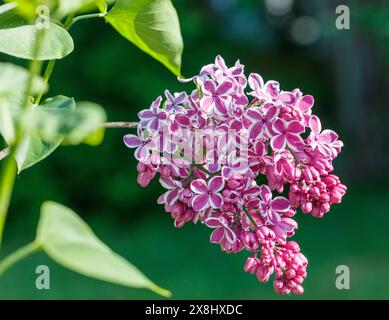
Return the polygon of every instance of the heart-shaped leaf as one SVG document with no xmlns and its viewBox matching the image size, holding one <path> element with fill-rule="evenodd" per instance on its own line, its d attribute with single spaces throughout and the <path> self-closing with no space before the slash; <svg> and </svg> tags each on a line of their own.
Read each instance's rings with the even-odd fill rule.
<svg viewBox="0 0 389 320">
<path fill-rule="evenodd" d="M 106 113 L 102 107 L 92 102 L 79 102 L 75 104 L 74 100 L 63 96 L 55 96 L 57 97 L 47 99 L 43 104 L 35 107 L 29 112 L 24 115 L 22 122 L 24 128 L 28 131 L 33 131 L 37 133 L 42 140 L 49 141 L 55 141 L 59 138 L 64 138 L 63 144 L 70 144 L 74 145 L 82 143 L 86 140 L 91 142 L 94 146 L 100 141 L 96 141 L 96 135 L 104 137 L 104 129 L 102 125 L 106 120 Z M 90 136 L 94 136 L 94 139 L 89 140 Z"/>
<path fill-rule="evenodd" d="M 35 106 L 23 114 L 20 119 L 26 136 L 22 141 L 20 146 L 16 154 L 16 159 L 18 164 L 19 172 L 30 167 L 48 156 L 61 144 L 74 144 L 86 143 L 92 145 L 96 145 L 100 144 L 104 136 L 104 129 L 102 125 L 106 120 L 106 115 L 104 109 L 100 106 L 94 103 L 88 102 L 81 102 L 77 103 L 77 109 L 74 99 L 63 96 L 57 96 L 55 97 L 46 99 L 41 105 Z"/>
<path fill-rule="evenodd" d="M 29 76 L 28 71 L 21 67 L 8 63 L 0 63 L 0 132 L 7 144 L 11 144 L 13 142 L 15 134 L 14 125 L 15 116 L 20 108 L 24 96 L 24 92 Z M 45 89 L 45 84 L 42 78 L 36 76 L 33 80 L 31 91 L 32 94 L 37 94 L 41 92 Z"/>
<path fill-rule="evenodd" d="M 66 119 L 63 119 L 66 123 L 67 132 L 65 132 L 65 138 L 64 143 L 74 145 L 82 143 L 86 143 L 92 145 L 97 145 L 101 143 L 104 137 L 104 129 L 102 125 L 106 120 L 106 114 L 104 109 L 100 105 L 90 102 L 76 102 L 77 109 Z"/>
<path fill-rule="evenodd" d="M 22 140 L 16 153 L 15 158 L 17 162 L 18 168 L 18 173 L 30 167 L 43 160 L 51 154 L 61 143 L 64 138 L 60 139 L 56 142 L 50 142 L 42 141 L 37 134 L 33 133 L 27 137 Z"/>
<path fill-rule="evenodd" d="M 129 287 L 140 288 L 146 288 L 166 297 L 170 296 L 170 292 L 157 286 L 132 264 L 114 252 L 100 240 L 96 236 L 89 226 L 74 212 L 69 208 L 53 202 L 46 202 L 42 206 L 36 241 L 41 247 L 54 261 L 67 268 L 83 275 L 112 283 Z"/>
<path fill-rule="evenodd" d="M 52 136 L 52 139 L 41 139 L 39 124 L 45 127 L 45 130 L 49 131 L 48 127 L 55 131 L 56 129 L 57 120 L 75 110 L 75 104 L 74 99 L 61 96 L 55 96 L 57 97 L 47 99 L 42 105 L 34 108 L 27 113 L 23 115 L 22 122 L 24 128 L 27 134 L 22 140 L 15 156 L 18 166 L 18 173 L 26 169 L 41 161 L 51 154 L 61 143 L 65 136 L 57 134 Z M 48 121 L 46 124 L 44 120 Z"/>
<path fill-rule="evenodd" d="M 22 67 L 9 63 L 4 63 L 0 62 L 0 97 L 6 97 L 10 95 L 14 96 L 18 96 L 23 95 L 29 75 L 28 71 Z M 33 82 L 31 90 L 31 94 L 33 95 L 41 93 L 45 88 L 45 83 L 43 79 L 39 76 L 35 76 Z"/>
<path fill-rule="evenodd" d="M 0 29 L 0 52 L 20 58 L 33 60 L 50 60 L 63 58 L 72 52 L 74 48 L 74 43 L 69 33 L 61 27 L 53 23 L 49 23 L 48 29 L 39 29 L 34 25 L 25 25 L 13 28 Z M 42 38 L 37 55 L 35 52 L 37 35 L 40 30 L 42 33 Z"/>
<path fill-rule="evenodd" d="M 175 8 L 170 0 L 118 0 L 109 13 L 105 17 L 108 22 L 123 36 L 144 51 L 159 61 L 175 74 L 180 76 L 181 72 L 181 60 L 183 49 L 183 44 L 178 17 Z"/>
</svg>

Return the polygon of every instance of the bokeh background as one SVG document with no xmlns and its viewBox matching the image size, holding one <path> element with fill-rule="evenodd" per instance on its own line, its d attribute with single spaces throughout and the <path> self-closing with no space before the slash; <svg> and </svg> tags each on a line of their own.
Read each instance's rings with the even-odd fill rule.
<svg viewBox="0 0 389 320">
<path fill-rule="evenodd" d="M 337 205 L 321 220 L 300 213 L 297 218 L 300 228 L 294 237 L 309 260 L 309 275 L 305 282 L 305 299 L 389 299 L 389 243 L 388 238 L 389 210 L 388 122 L 389 80 L 389 1 L 271 0 L 175 0 L 184 39 L 183 74 L 189 76 L 196 74 L 202 66 L 213 61 L 217 54 L 221 54 L 229 65 L 240 59 L 248 72 L 260 72 L 266 80 L 275 79 L 287 90 L 297 87 L 315 96 L 315 109 L 325 126 L 339 132 L 345 144 L 344 150 L 335 162 L 336 172 L 350 188 L 341 205 Z M 130 130 L 112 129 L 107 131 L 104 143 L 98 147 L 81 146 L 60 148 L 49 158 L 19 175 L 6 228 L 4 254 L 8 253 L 33 239 L 41 203 L 49 199 L 65 204 L 79 213 L 93 228 L 99 237 L 119 253 L 131 261 L 153 280 L 172 291 L 175 299 L 301 299 L 301 297 L 281 297 L 273 293 L 271 284 L 259 284 L 255 277 L 242 272 L 246 254 L 228 255 L 209 243 L 209 231 L 201 225 L 188 225 L 181 229 L 174 229 L 170 216 L 155 202 L 162 190 L 156 181 L 145 190 L 136 184 L 136 163 L 130 150 L 123 147 L 122 136 Z M 179 84 L 168 70 L 128 42 L 102 21 L 89 20 L 78 23 L 71 31 L 77 45 L 74 53 L 57 64 L 51 83 L 50 95 L 62 94 L 99 103 L 106 108 L 110 121 L 134 121 L 138 111 L 149 106 L 150 102 L 167 88 L 171 90 L 192 90 L 189 85 Z M 0 299 L 154 299 L 159 297 L 145 290 L 129 289 L 86 278 L 60 267 L 40 253 L 23 260 L 0 279 Z M 49 265 L 51 272 L 51 290 L 35 290 L 35 267 L 40 264 Z M 338 265 L 347 265 L 351 271 L 351 289 L 340 291 L 335 288 L 335 270 Z M 335 8 L 341 4 L 349 5 L 351 13 L 351 30 L 337 30 Z M 1 55 L 1 61 L 11 61 L 8 57 Z"/>
</svg>

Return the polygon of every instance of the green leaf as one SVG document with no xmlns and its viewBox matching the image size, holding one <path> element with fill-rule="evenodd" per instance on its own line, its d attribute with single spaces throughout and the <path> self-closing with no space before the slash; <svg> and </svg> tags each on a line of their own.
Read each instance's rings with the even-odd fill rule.
<svg viewBox="0 0 389 320">
<path fill-rule="evenodd" d="M 36 18 L 37 14 L 36 15 L 36 10 L 39 5 L 44 5 L 48 7 L 51 13 L 57 4 L 57 0 L 5 0 L 5 2 L 14 3 L 18 4 L 15 10 L 19 14 L 26 18 L 31 19 L 32 19 Z"/>
<path fill-rule="evenodd" d="M 96 8 L 99 1 L 100 0 L 59 0 L 59 5 L 57 10 L 56 13 L 58 16 L 63 17 L 71 13 L 74 13 L 78 11 L 84 11 L 90 9 Z"/>
<path fill-rule="evenodd" d="M 15 138 L 15 131 L 13 119 L 10 107 L 8 101 L 8 99 L 4 98 L 0 98 L 0 132 L 7 144 L 10 145 L 14 142 Z"/>
<path fill-rule="evenodd" d="M 31 133 L 28 137 L 24 138 L 21 142 L 16 153 L 15 157 L 18 167 L 18 173 L 30 167 L 43 160 L 51 154 L 62 142 L 63 138 L 58 138 L 57 142 L 52 142 L 42 141 L 39 136 L 35 133 Z"/>
<path fill-rule="evenodd" d="M 102 125 L 106 120 L 106 115 L 105 111 L 101 106 L 91 102 L 77 102 L 77 108 L 75 112 L 70 115 L 67 119 L 63 119 L 67 124 L 66 126 L 68 130 L 65 138 L 64 143 L 71 144 L 79 144 L 84 142 L 91 145 L 97 145 L 101 143 L 104 137 L 104 129 Z"/>
<path fill-rule="evenodd" d="M 178 17 L 175 9 L 170 0 L 118 0 L 111 10 L 105 17 L 108 22 L 123 36 L 144 51 L 159 61 L 175 74 L 181 76 L 181 60 L 183 49 L 183 44 Z"/>
<path fill-rule="evenodd" d="M 74 99 L 61 96 L 56 96 L 57 97 L 46 99 L 41 106 L 37 106 L 33 108 L 28 112 L 23 114 L 21 119 L 22 125 L 27 134 L 22 140 L 15 156 L 18 167 L 18 173 L 32 166 L 48 157 L 62 142 L 64 138 L 64 135 L 58 134 L 53 135 L 48 139 L 42 138 L 41 131 L 52 132 L 58 130 L 59 119 L 75 109 L 75 104 Z"/>
<path fill-rule="evenodd" d="M 21 123 L 26 135 L 16 153 L 16 157 L 19 173 L 49 156 L 60 144 L 76 144 L 85 143 L 96 146 L 102 142 L 104 135 L 104 129 L 102 125 L 106 120 L 106 114 L 103 108 L 96 104 L 89 102 L 83 102 L 77 103 L 77 109 L 74 99 L 63 96 L 57 96 L 47 99 L 40 105 L 31 108 L 20 116 Z"/>
<path fill-rule="evenodd" d="M 106 120 L 106 114 L 103 108 L 95 103 L 87 102 L 78 102 L 76 107 L 74 100 L 63 96 L 56 96 L 56 97 L 48 99 L 41 105 L 34 108 L 23 116 L 23 127 L 28 130 L 36 132 L 44 141 L 56 141 L 59 137 L 64 138 L 63 144 L 70 144 L 75 145 L 85 142 L 94 145 L 100 144 L 104 135 L 104 129 L 102 125 Z"/>
<path fill-rule="evenodd" d="M 12 10 L 17 7 L 17 3 L 13 2 L 5 4 L 4 4 L 0 6 L 0 15 L 1 15 L 7 12 Z"/>
<path fill-rule="evenodd" d="M 45 202 L 42 207 L 40 219 L 37 232 L 37 241 L 45 252 L 55 261 L 61 265 L 71 270 L 86 276 L 116 284 L 130 287 L 141 288 L 146 288 L 166 297 L 170 297 L 170 292 L 159 287 L 150 280 L 133 265 L 122 257 L 115 253 L 107 246 L 99 240 L 89 226 L 74 212 L 69 208 L 53 202 Z"/>
<path fill-rule="evenodd" d="M 24 93 L 29 76 L 28 71 L 21 67 L 8 63 L 0 63 L 0 132 L 9 146 L 14 141 L 15 133 L 14 124 L 18 115 L 20 114 L 20 105 L 23 103 Z M 45 88 L 45 81 L 37 75 L 33 80 L 31 93 L 34 95 L 42 92 Z"/>
<path fill-rule="evenodd" d="M 4 63 L 0 62 L 0 96 L 5 97 L 10 95 L 14 96 L 18 96 L 23 95 L 29 76 L 29 72 L 25 69 L 19 66 L 9 63 Z M 31 90 L 32 95 L 38 94 L 45 90 L 45 82 L 40 76 L 35 76 L 33 80 L 33 84 Z"/>
<path fill-rule="evenodd" d="M 41 30 L 43 33 L 41 44 L 38 54 L 35 58 L 34 53 L 36 44 L 36 40 L 39 29 L 37 29 L 35 25 L 26 25 L 13 28 L 0 29 L 0 52 L 20 58 L 33 60 L 50 60 L 63 58 L 72 52 L 74 48 L 74 43 L 69 33 L 61 27 L 51 22 L 48 29 Z"/>
</svg>

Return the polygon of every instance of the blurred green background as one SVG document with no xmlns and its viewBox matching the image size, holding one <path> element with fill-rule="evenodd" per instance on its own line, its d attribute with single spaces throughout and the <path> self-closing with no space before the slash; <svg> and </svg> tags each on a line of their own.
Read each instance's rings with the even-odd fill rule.
<svg viewBox="0 0 389 320">
<path fill-rule="evenodd" d="M 300 213 L 296 216 L 300 228 L 294 237 L 309 260 L 309 275 L 305 282 L 305 295 L 281 297 L 274 293 L 271 284 L 261 284 L 252 276 L 242 271 L 247 254 L 228 255 L 209 243 L 210 231 L 200 225 L 188 225 L 181 229 L 174 228 L 171 217 L 155 201 L 163 190 L 156 181 L 145 190 L 136 184 L 136 163 L 130 150 L 123 145 L 122 137 L 129 130 L 109 129 L 102 145 L 96 148 L 85 146 L 60 148 L 51 157 L 18 176 L 4 241 L 4 255 L 33 239 L 41 205 L 45 200 L 54 200 L 73 208 L 92 226 L 98 236 L 116 251 L 131 261 L 153 280 L 172 291 L 174 299 L 389 299 L 389 244 L 387 227 L 389 223 L 388 163 L 389 147 L 387 130 L 389 86 L 389 1 L 373 1 L 287 0 L 210 0 L 175 0 L 174 4 L 178 11 L 185 45 L 183 60 L 183 75 L 190 76 L 196 74 L 202 66 L 213 61 L 220 53 L 231 66 L 238 58 L 246 67 L 246 73 L 259 72 L 266 79 L 276 79 L 287 90 L 297 87 L 316 97 L 315 111 L 322 119 L 323 125 L 339 132 L 345 144 L 344 150 L 335 162 L 336 172 L 350 189 L 342 204 L 336 206 L 321 220 Z M 167 69 L 129 43 L 101 20 L 79 22 L 71 31 L 77 45 L 74 53 L 58 63 L 51 81 L 50 95 L 62 94 L 99 103 L 105 107 L 110 121 L 134 121 L 138 111 L 149 106 L 150 102 L 167 88 L 171 90 L 193 90 L 190 85 L 179 84 Z M 154 299 L 159 297 L 145 290 L 129 289 L 86 278 L 60 267 L 42 254 L 37 254 L 22 261 L 0 278 L 0 299 Z M 41 264 L 49 265 L 51 272 L 51 289 L 38 291 L 35 287 L 35 267 Z M 337 30 L 335 9 L 338 4 L 348 4 L 351 12 L 351 30 Z M 351 271 L 351 289 L 340 291 L 335 286 L 337 265 L 347 265 Z M 1 54 L 1 60 L 26 64 Z"/>
</svg>

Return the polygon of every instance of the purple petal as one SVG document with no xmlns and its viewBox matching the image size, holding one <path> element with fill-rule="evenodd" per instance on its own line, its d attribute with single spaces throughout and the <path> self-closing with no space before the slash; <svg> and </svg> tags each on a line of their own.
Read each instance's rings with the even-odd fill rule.
<svg viewBox="0 0 389 320">
<path fill-rule="evenodd" d="M 223 240 L 224 236 L 224 228 L 219 228 L 215 230 L 214 230 L 211 235 L 210 238 L 210 242 L 213 243 L 219 243 Z"/>
<path fill-rule="evenodd" d="M 261 185 L 260 188 L 259 193 L 262 200 L 266 203 L 268 203 L 272 198 L 272 193 L 270 187 L 266 185 Z"/>
<path fill-rule="evenodd" d="M 201 108 L 203 112 L 207 114 L 211 114 L 213 110 L 214 97 L 210 96 L 203 98 L 200 103 L 201 103 Z"/>
<path fill-rule="evenodd" d="M 305 130 L 305 129 L 304 125 L 297 121 L 293 121 L 289 123 L 287 127 L 287 131 L 292 134 L 300 134 L 304 132 Z"/>
<path fill-rule="evenodd" d="M 316 116 L 314 115 L 310 117 L 309 122 L 309 126 L 311 129 L 314 135 L 317 136 L 320 134 L 321 130 L 321 124 L 320 119 Z"/>
<path fill-rule="evenodd" d="M 250 88 L 251 88 L 255 91 L 258 91 L 263 88 L 264 84 L 263 78 L 258 74 L 256 73 L 251 73 L 249 76 L 248 81 Z"/>
<path fill-rule="evenodd" d="M 260 108 L 249 108 L 246 113 L 246 117 L 253 122 L 258 121 L 263 121 L 263 117 L 259 109 Z"/>
<path fill-rule="evenodd" d="M 213 81 L 209 80 L 206 80 L 203 86 L 203 91 L 205 94 L 212 95 L 215 93 L 216 93 L 216 85 Z"/>
<path fill-rule="evenodd" d="M 207 194 L 201 194 L 199 195 L 194 197 L 192 202 L 193 208 L 195 211 L 200 212 L 206 209 L 209 205 L 209 195 Z"/>
<path fill-rule="evenodd" d="M 168 116 L 168 114 L 164 111 L 159 111 L 157 115 L 158 120 L 166 120 Z"/>
<path fill-rule="evenodd" d="M 162 195 L 158 197 L 157 202 L 159 204 L 165 204 L 166 202 L 166 193 L 162 194 Z"/>
<path fill-rule="evenodd" d="M 272 138 L 271 142 L 271 146 L 273 150 L 280 151 L 284 150 L 286 146 L 286 139 L 285 135 L 280 135 Z"/>
<path fill-rule="evenodd" d="M 260 187 L 256 186 L 252 186 L 245 190 L 244 195 L 247 197 L 252 197 L 260 195 Z M 266 191 L 265 192 L 266 194 Z M 271 194 L 271 191 L 270 192 Z"/>
<path fill-rule="evenodd" d="M 180 93 L 175 99 L 177 105 L 178 104 L 184 102 L 187 96 L 186 92 L 184 92 Z"/>
<path fill-rule="evenodd" d="M 148 123 L 148 128 L 152 130 L 157 131 L 159 127 L 159 120 L 156 118 L 153 119 L 153 120 Z"/>
<path fill-rule="evenodd" d="M 219 220 L 219 218 L 214 217 L 210 217 L 205 220 L 205 223 L 208 227 L 213 228 L 217 228 L 222 226 L 222 225 Z"/>
<path fill-rule="evenodd" d="M 236 241 L 236 236 L 234 232 L 229 228 L 224 228 L 225 235 L 227 240 L 230 244 L 234 244 Z"/>
<path fill-rule="evenodd" d="M 229 112 L 228 111 L 223 101 L 223 100 L 218 97 L 215 97 L 214 99 L 216 112 L 221 115 L 225 115 Z"/>
<path fill-rule="evenodd" d="M 258 123 L 253 123 L 248 130 L 249 132 L 249 137 L 251 140 L 255 140 L 259 137 L 260 137 L 263 130 L 264 124 L 263 122 L 256 122 Z"/>
<path fill-rule="evenodd" d="M 247 95 L 234 95 L 233 98 L 234 98 L 234 102 L 236 105 L 245 106 L 249 103 L 249 101 L 247 97 L 245 96 Z"/>
<path fill-rule="evenodd" d="M 174 189 L 176 186 L 172 180 L 171 178 L 161 177 L 159 181 L 163 188 L 164 187 L 166 189 Z"/>
<path fill-rule="evenodd" d="M 144 163 L 147 163 L 148 155 L 149 157 L 149 152 L 147 148 L 143 146 L 141 146 L 137 148 L 134 155 L 137 160 Z"/>
<path fill-rule="evenodd" d="M 182 115 L 177 115 L 175 118 L 176 122 L 180 125 L 185 127 L 190 125 L 190 118 L 188 116 Z"/>
<path fill-rule="evenodd" d="M 216 92 L 216 94 L 220 96 L 226 94 L 233 86 L 234 85 L 230 82 L 226 82 L 228 81 L 222 83 L 217 87 Z"/>
<path fill-rule="evenodd" d="M 268 81 L 265 86 L 265 91 L 274 99 L 278 97 L 280 89 L 279 87 L 279 83 L 275 81 Z"/>
<path fill-rule="evenodd" d="M 172 206 L 178 199 L 179 195 L 179 191 L 178 189 L 174 189 L 172 190 L 167 192 L 166 201 L 168 204 Z"/>
<path fill-rule="evenodd" d="M 162 99 L 162 97 L 160 96 L 152 103 L 151 108 L 155 112 L 159 109 Z"/>
<path fill-rule="evenodd" d="M 287 125 L 285 120 L 278 118 L 273 123 L 273 130 L 278 133 L 283 134 L 286 130 Z"/>
<path fill-rule="evenodd" d="M 278 100 L 286 104 L 290 104 L 288 105 L 294 104 L 295 100 L 295 95 L 293 93 L 285 91 L 284 91 L 279 95 Z"/>
<path fill-rule="evenodd" d="M 192 180 L 191 187 L 190 185 L 192 191 L 198 194 L 207 194 L 208 192 L 208 187 L 205 181 L 201 179 L 197 179 L 193 181 Z"/>
<path fill-rule="evenodd" d="M 304 147 L 304 142 L 302 138 L 300 136 L 296 135 L 288 134 L 286 137 L 287 142 L 289 147 L 295 151 L 303 151 Z"/>
<path fill-rule="evenodd" d="M 222 177 L 220 176 L 216 176 L 211 179 L 210 180 L 208 185 L 210 186 L 208 188 L 210 192 L 215 193 L 221 191 L 224 187 L 224 181 Z"/>
<path fill-rule="evenodd" d="M 138 117 L 141 119 L 145 119 L 145 120 L 154 118 L 156 116 L 155 113 L 148 109 L 146 110 L 144 110 L 138 113 Z"/>
<path fill-rule="evenodd" d="M 165 91 L 164 93 L 167 99 L 171 101 L 169 102 L 173 102 L 174 101 L 174 97 L 173 96 L 169 91 L 170 90 L 165 90 Z"/>
<path fill-rule="evenodd" d="M 226 71 L 227 67 L 223 58 L 219 55 L 218 55 L 215 60 L 215 65 L 220 68 L 220 69 L 224 71 L 225 69 Z"/>
<path fill-rule="evenodd" d="M 256 156 L 261 157 L 263 157 L 265 154 L 265 146 L 261 141 L 257 141 L 254 146 L 254 148 Z"/>
<path fill-rule="evenodd" d="M 215 173 L 219 171 L 220 171 L 220 165 L 216 163 L 212 164 L 209 164 L 207 165 L 208 171 L 212 172 L 210 173 Z"/>
<path fill-rule="evenodd" d="M 126 146 L 130 148 L 136 148 L 143 144 L 142 140 L 137 136 L 132 134 L 128 134 L 124 136 L 123 140 Z"/>
<path fill-rule="evenodd" d="M 298 104 L 299 109 L 304 113 L 311 109 L 314 103 L 314 97 L 310 95 L 307 95 L 302 97 Z"/>
<path fill-rule="evenodd" d="M 290 206 L 289 200 L 283 197 L 279 196 L 274 198 L 271 203 L 271 209 L 275 211 L 281 212 L 285 212 L 289 210 Z"/>
<path fill-rule="evenodd" d="M 266 113 L 265 118 L 267 121 L 271 121 L 272 120 L 278 115 L 279 111 L 279 109 L 277 107 L 273 106 L 271 106 Z"/>
<path fill-rule="evenodd" d="M 210 203 L 210 204 L 213 209 L 217 209 L 221 208 L 221 207 L 223 203 L 223 199 L 221 195 L 222 194 L 216 193 L 212 193 L 209 195 Z"/>
</svg>

